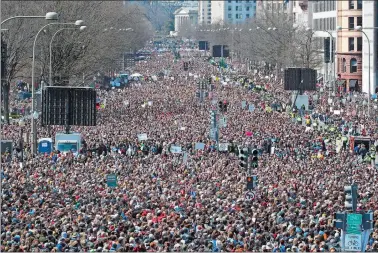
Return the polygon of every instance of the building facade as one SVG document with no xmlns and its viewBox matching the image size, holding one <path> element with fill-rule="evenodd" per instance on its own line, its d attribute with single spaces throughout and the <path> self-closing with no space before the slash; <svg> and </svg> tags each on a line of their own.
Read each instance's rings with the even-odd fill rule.
<svg viewBox="0 0 378 253">
<path fill-rule="evenodd" d="M 366 85 L 362 86 L 362 45 L 363 47 L 362 32 L 354 30 L 356 26 L 362 26 L 362 0 L 351 0 L 347 1 L 339 1 L 337 9 L 337 25 L 343 28 L 337 32 L 337 57 L 338 61 L 337 68 L 337 73 L 340 78 L 345 81 L 345 90 L 354 90 L 361 91 L 366 90 Z"/>
<path fill-rule="evenodd" d="M 283 12 L 292 15 L 293 6 L 293 2 L 289 0 L 286 4 L 284 1 L 268 0 L 257 0 L 256 3 L 256 16 L 258 17 L 263 15 L 267 12 L 271 12 L 272 16 L 273 15 L 278 12 Z"/>
<path fill-rule="evenodd" d="M 367 29 L 370 28 L 378 27 L 378 1 L 362 1 L 362 26 L 365 28 L 364 31 L 369 39 L 370 43 L 368 41 L 366 37 L 362 34 L 362 86 L 363 84 L 362 90 L 365 91 L 369 90 L 369 73 L 370 75 L 370 92 L 375 94 L 375 91 L 378 86 L 378 29 Z M 369 43 L 370 45 L 370 70 L 369 67 Z"/>
<path fill-rule="evenodd" d="M 199 17 L 198 23 L 202 25 L 210 25 L 211 23 L 212 9 L 211 2 L 213 1 L 209 0 L 205 0 L 207 1 L 198 1 L 198 19 Z"/>
<path fill-rule="evenodd" d="M 235 0 L 230 0 L 226 1 L 213 1 L 211 6 L 212 12 L 211 21 L 214 25 L 216 23 L 227 24 L 240 24 L 250 19 L 255 17 L 256 13 L 256 0 L 245 0 L 241 1 Z"/>
<path fill-rule="evenodd" d="M 336 31 L 337 21 L 337 1 L 333 0 L 320 0 L 316 1 L 312 1 L 308 2 L 309 6 L 309 18 L 308 27 L 312 29 L 316 38 L 315 43 L 317 43 L 316 48 L 318 48 L 322 58 L 324 54 L 324 39 L 329 38 L 331 34 L 332 36 L 333 47 L 335 48 L 337 44 L 337 35 Z M 337 58 L 333 56 L 334 62 L 328 63 L 324 63 L 317 68 L 318 75 L 319 79 L 323 79 L 324 82 L 333 81 L 336 79 L 336 74 Z M 332 83 L 328 83 L 329 87 Z"/>
<path fill-rule="evenodd" d="M 180 8 L 174 12 L 174 17 L 175 31 L 177 32 L 184 28 L 184 29 L 190 26 L 195 27 L 198 23 L 198 9 L 196 8 L 183 7 L 181 8 Z"/>
<path fill-rule="evenodd" d="M 309 4 L 308 0 L 301 0 L 303 1 L 297 0 L 292 0 L 291 6 L 289 6 L 289 9 L 292 8 L 292 16 L 294 24 L 298 25 L 299 26 L 311 27 L 311 25 L 309 24 L 312 19 L 312 5 L 309 6 Z"/>
</svg>

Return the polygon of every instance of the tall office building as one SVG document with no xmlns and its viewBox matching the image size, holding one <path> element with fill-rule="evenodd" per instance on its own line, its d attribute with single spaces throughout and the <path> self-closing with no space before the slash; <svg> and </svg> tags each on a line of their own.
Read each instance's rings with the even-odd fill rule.
<svg viewBox="0 0 378 253">
<path fill-rule="evenodd" d="M 212 6 L 211 4 L 212 12 L 211 19 L 212 23 L 236 24 L 240 24 L 254 17 L 256 13 L 256 0 L 247 0 L 241 1 L 229 0 L 227 1 L 212 1 Z"/>
<path fill-rule="evenodd" d="M 211 6 L 211 0 L 207 0 L 205 1 L 199 1 L 198 4 L 198 15 L 199 21 L 198 23 L 202 25 L 210 25 L 211 23 L 211 17 L 212 13 Z"/>
<path fill-rule="evenodd" d="M 322 56 L 324 53 L 324 39 L 329 38 L 331 33 L 334 47 L 335 48 L 337 41 L 337 35 L 336 31 L 337 21 L 337 1 L 333 0 L 320 0 L 316 1 L 309 1 L 309 8 L 311 8 L 308 25 L 314 32 L 314 37 L 317 37 L 315 41 L 316 41 L 317 45 L 316 47 L 320 49 Z M 335 68 L 337 61 L 336 57 L 334 58 L 335 63 L 322 64 L 317 68 L 318 74 L 324 78 L 323 81 L 334 80 L 333 71 L 336 75 L 337 70 Z"/>
<path fill-rule="evenodd" d="M 251 18 L 255 17 L 256 11 L 256 0 L 245 0 L 241 1 L 237 0 L 230 0 L 226 1 L 199 1 L 199 24 L 240 24 L 246 21 Z"/>
</svg>

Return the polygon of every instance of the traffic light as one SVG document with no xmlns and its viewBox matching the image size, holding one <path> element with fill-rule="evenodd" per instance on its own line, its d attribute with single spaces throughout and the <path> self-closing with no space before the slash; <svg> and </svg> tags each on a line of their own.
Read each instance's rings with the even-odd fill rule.
<svg viewBox="0 0 378 253">
<path fill-rule="evenodd" d="M 253 190 L 253 189 L 257 188 L 258 182 L 258 177 L 257 175 L 253 175 L 251 176 L 247 176 L 247 189 L 249 190 Z"/>
<path fill-rule="evenodd" d="M 210 121 L 212 128 L 215 128 L 217 124 L 216 123 L 216 112 L 213 110 L 211 110 L 210 113 Z"/>
<path fill-rule="evenodd" d="M 227 108 L 228 104 L 227 101 L 224 101 L 223 104 L 223 112 L 227 112 Z"/>
<path fill-rule="evenodd" d="M 218 103 L 218 108 L 220 112 L 223 112 L 223 103 L 224 102 L 220 101 Z"/>
<path fill-rule="evenodd" d="M 251 165 L 252 168 L 257 168 L 258 166 L 258 151 L 257 149 L 253 149 L 251 153 L 252 154 Z"/>
<path fill-rule="evenodd" d="M 334 216 L 334 225 L 336 228 L 345 230 L 346 228 L 346 213 L 335 213 Z"/>
<path fill-rule="evenodd" d="M 334 62 L 334 52 L 335 42 L 336 41 L 332 40 L 332 45 L 330 45 L 330 38 L 328 37 L 326 38 L 324 38 L 324 61 L 325 63 Z M 332 47 L 332 51 L 330 53 L 330 47 Z"/>
<path fill-rule="evenodd" d="M 354 185 L 346 186 L 344 187 L 345 197 L 345 208 L 350 211 L 355 212 L 357 208 L 357 197 L 358 199 L 357 190 L 357 185 L 353 184 Z"/>
<path fill-rule="evenodd" d="M 239 165 L 243 168 L 248 169 L 248 149 L 246 148 L 244 148 L 240 150 L 240 154 L 239 155 L 240 161 Z"/>
<path fill-rule="evenodd" d="M 254 189 L 253 186 L 253 180 L 252 176 L 247 176 L 247 189 L 250 190 Z"/>
</svg>

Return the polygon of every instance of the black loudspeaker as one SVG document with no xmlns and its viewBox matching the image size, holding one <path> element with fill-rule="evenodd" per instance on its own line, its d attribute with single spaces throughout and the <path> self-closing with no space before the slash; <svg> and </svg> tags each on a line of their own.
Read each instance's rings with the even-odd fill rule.
<svg viewBox="0 0 378 253">
<path fill-rule="evenodd" d="M 284 89 L 287 90 L 303 90 L 301 91 L 310 90 L 316 90 L 317 73 L 316 70 L 308 68 L 289 68 L 285 70 L 284 75 Z"/>
<path fill-rule="evenodd" d="M 316 90 L 317 75 L 317 71 L 313 69 L 307 68 L 302 68 L 301 71 L 301 78 L 303 82 L 302 85 L 302 90 Z"/>
<path fill-rule="evenodd" d="M 47 87 L 42 94 L 42 125 L 69 125 L 92 126 L 96 126 L 96 90 L 89 88 L 77 88 L 55 87 Z"/>
<path fill-rule="evenodd" d="M 229 57 L 229 50 L 227 45 L 214 45 L 213 48 L 213 57 Z M 223 48 L 223 53 L 222 51 Z"/>
<path fill-rule="evenodd" d="M 300 86 L 301 80 L 301 69 L 299 68 L 287 68 L 289 69 L 285 69 L 284 76 L 284 89 L 287 90 L 298 90 Z"/>
<path fill-rule="evenodd" d="M 209 50 L 210 48 L 209 49 L 209 45 L 208 41 L 199 41 L 199 50 Z"/>
</svg>

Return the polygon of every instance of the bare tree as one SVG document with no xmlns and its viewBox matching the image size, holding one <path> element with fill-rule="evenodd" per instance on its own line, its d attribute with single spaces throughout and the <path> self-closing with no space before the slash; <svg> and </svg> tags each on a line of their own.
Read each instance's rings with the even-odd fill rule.
<svg viewBox="0 0 378 253">
<path fill-rule="evenodd" d="M 53 73 L 69 78 L 73 76 L 90 76 L 98 71 L 113 68 L 116 60 L 121 59 L 124 51 L 129 49 L 136 50 L 143 47 L 146 41 L 150 39 L 153 33 L 151 25 L 145 17 L 142 9 L 135 7 L 125 9 L 121 2 L 103 1 L 43 1 L 39 2 L 23 1 L 2 1 L 1 6 L 3 20 L 11 16 L 40 15 L 50 10 L 56 11 L 59 15 L 59 22 L 72 23 L 79 19 L 83 19 L 87 28 L 83 34 L 74 29 L 64 30 L 57 34 L 53 43 Z M 3 106 L 6 121 L 9 121 L 9 91 L 11 81 L 20 76 L 26 79 L 31 76 L 30 67 L 34 37 L 39 29 L 47 22 L 34 19 L 32 23 L 22 19 L 16 19 L 5 24 L 2 28 L 8 28 L 6 41 L 8 46 L 7 69 L 6 81 L 2 83 L 4 102 Z M 47 27 L 38 38 L 36 49 L 36 75 L 48 76 L 49 64 L 49 45 L 53 34 L 64 26 L 53 25 Z M 72 24 L 65 27 L 76 28 Z"/>
<path fill-rule="evenodd" d="M 236 57 L 240 60 L 249 59 L 266 65 L 275 66 L 277 70 L 287 67 L 309 67 L 313 68 L 317 67 L 320 62 L 317 45 L 314 38 L 313 33 L 309 32 L 303 27 L 294 25 L 292 20 L 283 12 L 274 12 L 265 10 L 259 17 L 253 19 L 249 22 L 239 25 L 226 25 L 216 24 L 199 27 L 195 36 L 199 39 L 212 41 L 213 44 L 225 43 L 230 46 L 232 56 Z"/>
</svg>

